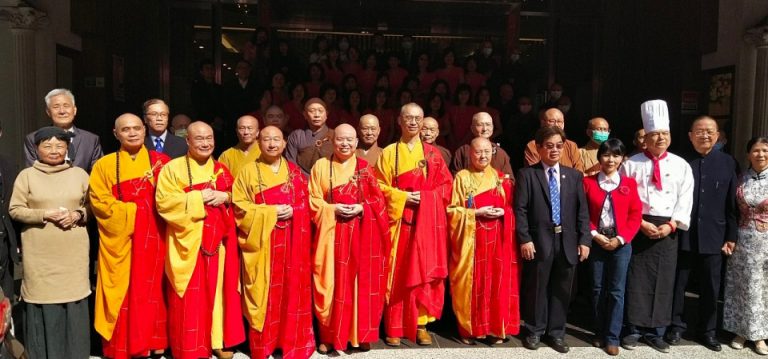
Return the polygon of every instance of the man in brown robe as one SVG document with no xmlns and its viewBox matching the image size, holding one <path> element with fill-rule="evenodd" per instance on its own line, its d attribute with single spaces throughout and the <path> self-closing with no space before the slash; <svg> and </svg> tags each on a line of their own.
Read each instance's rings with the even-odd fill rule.
<svg viewBox="0 0 768 359">
<path fill-rule="evenodd" d="M 377 141 L 380 134 L 381 130 L 378 118 L 372 114 L 368 114 L 361 117 L 357 128 L 360 138 L 360 145 L 356 150 L 356 156 L 363 159 L 367 162 L 369 167 L 374 167 L 381 153 L 382 149 L 378 146 Z"/>
<path fill-rule="evenodd" d="M 289 135 L 285 152 L 285 157 L 290 161 L 295 163 L 300 167 L 303 174 L 307 177 L 311 169 L 314 164 L 319 158 L 328 156 L 333 153 L 333 147 L 332 140 L 334 132 L 326 124 L 328 114 L 326 105 L 324 101 L 318 98 L 311 98 L 305 103 L 303 114 L 309 125 L 309 129 L 301 129 L 295 130 Z"/>
<path fill-rule="evenodd" d="M 493 120 L 490 114 L 486 112 L 479 112 L 473 115 L 470 129 L 474 137 L 481 137 L 490 140 L 494 130 Z M 490 163 L 491 167 L 499 171 L 514 182 L 514 174 L 510 162 L 510 158 L 504 149 L 497 143 L 492 143 L 493 156 Z M 470 167 L 470 156 L 471 148 L 470 143 L 466 143 L 457 149 L 454 155 L 451 170 L 454 175 L 462 169 L 466 169 Z"/>
<path fill-rule="evenodd" d="M 420 133 L 421 140 L 436 147 L 440 152 L 446 164 L 450 164 L 451 162 L 452 155 L 448 149 L 435 143 L 435 141 L 439 135 L 440 131 L 438 121 L 432 117 L 424 117 L 423 124 Z"/>
</svg>

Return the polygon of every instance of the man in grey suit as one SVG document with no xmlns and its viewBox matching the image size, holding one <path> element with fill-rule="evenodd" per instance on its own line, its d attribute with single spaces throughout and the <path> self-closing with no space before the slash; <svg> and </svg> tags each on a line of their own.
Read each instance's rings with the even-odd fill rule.
<svg viewBox="0 0 768 359">
<path fill-rule="evenodd" d="M 545 126 L 537 131 L 534 139 L 540 161 L 518 172 L 514 201 L 517 240 L 520 245 L 521 256 L 524 261 L 521 294 L 521 317 L 524 321 L 527 333 L 522 344 L 533 351 L 538 348 L 542 336 L 547 334 L 550 340 L 549 345 L 558 352 L 565 353 L 570 350 L 564 339 L 567 311 L 570 300 L 576 264 L 587 259 L 591 244 L 587 203 L 582 181 L 583 177 L 580 171 L 559 164 L 566 139 L 563 130 L 556 126 Z"/>
<path fill-rule="evenodd" d="M 165 154 L 172 158 L 184 156 L 187 152 L 188 148 L 186 140 L 174 135 L 167 130 L 169 123 L 169 107 L 163 100 L 154 98 L 145 101 L 142 107 L 142 111 L 148 134 L 145 138 L 145 147 Z"/>
<path fill-rule="evenodd" d="M 60 88 L 51 90 L 45 97 L 46 112 L 52 121 L 52 125 L 74 133 L 67 155 L 66 160 L 73 165 L 81 168 L 90 173 L 93 166 L 96 161 L 103 156 L 100 140 L 98 136 L 88 131 L 78 128 L 74 126 L 74 121 L 77 111 L 74 95 L 68 89 Z M 26 166 L 31 166 L 37 158 L 37 154 L 36 147 L 33 142 L 34 132 L 27 134 L 24 143 L 24 153 L 26 162 Z"/>
</svg>

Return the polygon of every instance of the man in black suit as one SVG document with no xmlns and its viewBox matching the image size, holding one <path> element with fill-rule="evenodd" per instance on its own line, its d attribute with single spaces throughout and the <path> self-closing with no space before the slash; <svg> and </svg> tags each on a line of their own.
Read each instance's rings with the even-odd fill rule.
<svg viewBox="0 0 768 359">
<path fill-rule="evenodd" d="M 697 154 L 689 160 L 694 179 L 693 202 L 690 227 L 688 231 L 681 231 L 673 303 L 672 321 L 665 338 L 669 344 L 675 345 L 680 343 L 682 333 L 688 328 L 683 318 L 686 287 L 690 276 L 696 277 L 699 289 L 698 320 L 695 330 L 701 344 L 713 351 L 721 351 L 721 346 L 716 337 L 717 315 L 717 301 L 720 289 L 722 268 L 722 252 L 728 253 L 734 249 L 725 245 L 726 241 L 733 243 L 737 240 L 737 223 L 738 209 L 736 205 L 735 194 L 737 183 L 738 165 L 734 157 L 713 148 L 718 140 L 719 127 L 716 121 L 709 116 L 702 116 L 693 121 L 689 134 L 689 138 Z"/>
<path fill-rule="evenodd" d="M 171 133 L 167 130 L 169 123 L 169 107 L 163 100 L 157 99 L 150 99 L 144 102 L 142 109 L 144 120 L 146 124 L 148 136 L 145 137 L 145 145 L 148 149 L 163 153 L 172 158 L 184 156 L 187 152 L 188 147 L 185 140 Z"/>
<path fill-rule="evenodd" d="M 0 154 L 0 287 L 13 304 L 14 298 L 13 273 L 12 271 L 14 264 L 19 262 L 17 239 L 15 230 L 9 214 L 9 202 L 12 192 L 17 172 L 8 159 L 4 154 Z M 0 124 L 0 138 L 2 135 L 2 124 Z"/>
<path fill-rule="evenodd" d="M 545 126 L 536 131 L 535 141 L 541 161 L 530 167 L 521 169 L 518 174 L 514 202 L 517 241 L 520 245 L 521 256 L 524 260 L 521 294 L 521 309 L 527 335 L 523 340 L 524 347 L 533 350 L 537 349 L 542 336 L 547 333 L 550 338 L 550 347 L 564 354 L 570 350 L 564 340 L 567 310 L 570 302 L 571 290 L 576 264 L 588 258 L 591 242 L 589 227 L 589 217 L 581 173 L 574 169 L 558 165 L 566 137 L 562 129 L 555 126 Z"/>
<path fill-rule="evenodd" d="M 50 91 L 44 98 L 46 105 L 46 112 L 52 121 L 52 125 L 74 133 L 66 158 L 67 161 L 73 165 L 81 168 L 90 173 L 94 163 L 103 156 L 99 137 L 91 132 L 74 127 L 74 121 L 77 111 L 74 95 L 67 89 L 59 88 Z M 37 151 L 34 142 L 34 131 L 26 136 L 24 143 L 24 151 L 26 166 L 31 166 L 37 158 Z"/>
</svg>

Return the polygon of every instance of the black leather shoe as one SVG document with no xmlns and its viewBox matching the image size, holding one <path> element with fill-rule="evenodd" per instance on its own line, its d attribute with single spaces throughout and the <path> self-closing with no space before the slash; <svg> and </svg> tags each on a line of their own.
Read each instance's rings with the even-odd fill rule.
<svg viewBox="0 0 768 359">
<path fill-rule="evenodd" d="M 539 348 L 540 344 L 540 337 L 535 335 L 529 335 L 524 338 L 522 342 L 524 347 L 530 350 L 536 350 Z"/>
<path fill-rule="evenodd" d="M 635 334 L 630 334 L 632 335 L 628 335 L 621 339 L 621 345 L 624 349 L 629 350 L 634 350 L 637 346 L 637 344 L 639 340 L 639 335 Z"/>
<path fill-rule="evenodd" d="M 714 336 L 702 336 L 699 340 L 700 343 L 705 347 L 711 350 L 716 352 L 720 352 L 722 349 L 721 345 L 718 341 Z"/>
<path fill-rule="evenodd" d="M 642 338 L 645 343 L 652 348 L 662 353 L 669 353 L 670 348 L 668 344 L 660 337 L 656 336 L 643 336 Z"/>
<path fill-rule="evenodd" d="M 558 352 L 563 354 L 568 353 L 570 349 L 568 345 L 563 339 L 559 338 L 552 338 L 549 344 L 551 348 Z"/>
<path fill-rule="evenodd" d="M 595 335 L 595 336 L 592 337 L 591 344 L 596 348 L 602 348 L 605 346 L 604 342 L 602 338 Z"/>
<path fill-rule="evenodd" d="M 676 345 L 680 344 L 682 338 L 681 337 L 682 332 L 675 330 L 671 330 L 666 333 L 665 337 L 665 341 L 671 345 Z"/>
</svg>

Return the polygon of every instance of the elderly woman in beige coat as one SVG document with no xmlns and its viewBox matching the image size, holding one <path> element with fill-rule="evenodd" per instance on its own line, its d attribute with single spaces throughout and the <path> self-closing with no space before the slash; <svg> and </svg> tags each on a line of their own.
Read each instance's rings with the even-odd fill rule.
<svg viewBox="0 0 768 359">
<path fill-rule="evenodd" d="M 21 296 L 26 305 L 24 318 L 25 344 L 30 358 L 88 358 L 90 347 L 89 332 L 90 324 L 87 301 L 90 291 L 88 272 L 89 264 L 89 240 L 85 225 L 87 217 L 87 195 L 89 178 L 86 172 L 65 162 L 68 147 L 72 134 L 57 127 L 45 127 L 35 133 L 34 138 L 39 160 L 18 174 L 10 202 L 9 214 L 24 225 L 21 234 L 23 253 L 23 271 Z"/>
</svg>

